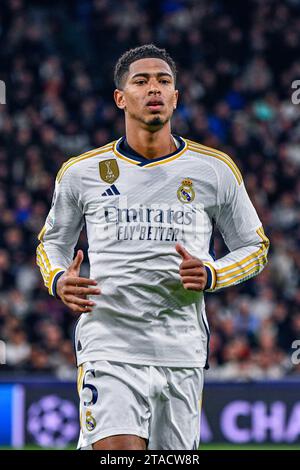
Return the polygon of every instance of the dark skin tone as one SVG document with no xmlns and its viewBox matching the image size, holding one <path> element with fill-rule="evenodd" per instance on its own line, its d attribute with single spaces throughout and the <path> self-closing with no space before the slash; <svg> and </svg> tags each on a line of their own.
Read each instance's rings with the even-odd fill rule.
<svg viewBox="0 0 300 470">
<path fill-rule="evenodd" d="M 146 440 L 138 436 L 134 435 L 116 435 L 114 436 L 110 436 L 106 438 L 100 440 L 93 444 L 93 450 L 146 450 L 147 448 Z"/>
<path fill-rule="evenodd" d="M 128 72 L 123 78 L 122 89 L 115 90 L 114 97 L 117 107 L 123 110 L 125 115 L 126 138 L 130 146 L 146 158 L 152 159 L 166 155 L 176 150 L 175 144 L 171 135 L 171 127 L 170 120 L 177 105 L 178 92 L 175 88 L 174 80 L 171 69 L 165 61 L 155 58 L 148 58 L 139 60 L 131 64 Z"/>
<path fill-rule="evenodd" d="M 170 120 L 177 104 L 178 96 L 172 72 L 168 64 L 161 59 L 151 58 L 138 60 L 131 64 L 128 72 L 123 78 L 121 89 L 115 89 L 114 96 L 116 106 L 124 111 L 125 117 L 126 137 L 129 145 L 137 152 L 150 160 L 169 154 L 176 151 L 176 146 L 172 137 Z M 87 298 L 88 295 L 101 295 L 100 291 L 95 280 L 80 277 L 80 266 L 83 260 L 83 250 L 78 250 L 77 254 L 68 270 L 60 277 L 57 283 L 57 294 L 65 304 L 75 313 L 91 312 L 95 303 Z M 175 249 L 182 259 L 179 270 L 183 287 L 188 290 L 200 291 L 204 289 L 207 279 L 207 274 L 202 261 L 192 255 L 181 245 L 177 242 Z M 93 450 L 143 450 L 147 449 L 145 439 L 135 435 L 115 435 L 100 440 L 93 444 Z"/>
</svg>

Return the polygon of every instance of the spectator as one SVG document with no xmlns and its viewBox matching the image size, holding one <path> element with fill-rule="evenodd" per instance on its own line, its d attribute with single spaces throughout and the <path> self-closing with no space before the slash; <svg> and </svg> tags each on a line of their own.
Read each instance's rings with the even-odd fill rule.
<svg viewBox="0 0 300 470">
<path fill-rule="evenodd" d="M 19 327 L 15 327 L 10 333 L 8 337 L 8 340 L 6 344 L 6 361 L 8 366 L 21 368 L 27 360 L 29 358 L 31 351 L 30 345 L 28 344 L 25 332 Z"/>
<path fill-rule="evenodd" d="M 2 0 L 0 4 L 2 48 L 0 52 L 1 78 L 7 85 L 7 104 L 0 109 L 0 337 L 8 341 L 14 352 L 10 368 L 56 374 L 60 377 L 73 377 L 70 337 L 75 318 L 59 301 L 49 297 L 35 265 L 36 236 L 41 230 L 51 202 L 55 176 L 64 161 L 89 149 L 102 146 L 124 132 L 122 119 L 112 100 L 112 68 L 119 54 L 130 47 L 153 41 L 173 54 L 179 69 L 178 87 L 181 97 L 173 122 L 173 132 L 229 153 L 241 170 L 247 188 L 271 242 L 270 263 L 260 276 L 238 286 L 205 296 L 211 331 L 211 362 L 220 377 L 249 379 L 281 376 L 285 374 L 299 374 L 299 367 L 291 365 L 291 341 L 300 338 L 300 257 L 299 124 L 300 108 L 291 103 L 291 82 L 300 77 L 298 54 L 300 2 L 253 2 L 250 15 L 245 15 L 243 2 L 235 2 L 235 12 L 225 0 L 176 2 L 158 2 L 127 0 L 121 4 L 117 1 L 85 0 L 86 8 L 82 9 L 79 2 L 69 5 L 47 2 L 40 5 L 22 0 Z M 213 240 L 217 258 L 228 250 L 217 231 Z M 86 251 L 86 240 L 82 234 L 77 245 Z M 28 342 L 33 346 L 28 357 Z"/>
</svg>

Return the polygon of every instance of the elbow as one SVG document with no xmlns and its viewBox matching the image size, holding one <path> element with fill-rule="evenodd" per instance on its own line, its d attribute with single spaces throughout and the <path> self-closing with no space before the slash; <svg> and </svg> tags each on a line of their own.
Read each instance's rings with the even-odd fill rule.
<svg viewBox="0 0 300 470">
<path fill-rule="evenodd" d="M 257 231 L 258 236 L 259 234 L 260 240 L 259 246 L 260 248 L 260 258 L 261 258 L 264 265 L 268 262 L 268 254 L 270 246 L 270 241 L 268 237 L 265 235 L 262 225 Z"/>
<path fill-rule="evenodd" d="M 260 270 L 258 271 L 262 271 L 264 269 L 268 262 L 268 255 L 270 244 L 270 242 L 268 238 L 267 237 L 261 242 L 260 247 L 261 252 L 260 259 Z"/>
</svg>

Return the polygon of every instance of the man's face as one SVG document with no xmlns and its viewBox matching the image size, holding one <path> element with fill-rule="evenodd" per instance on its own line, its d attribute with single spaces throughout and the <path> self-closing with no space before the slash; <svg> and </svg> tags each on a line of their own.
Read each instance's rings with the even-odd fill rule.
<svg viewBox="0 0 300 470">
<path fill-rule="evenodd" d="M 177 103 L 178 93 L 175 89 L 174 78 L 171 70 L 168 64 L 161 59 L 155 58 L 147 58 L 135 61 L 130 66 L 128 75 L 124 79 L 123 90 L 115 90 L 115 99 L 117 106 L 125 111 L 126 118 L 138 121 L 144 128 L 154 131 L 161 128 L 170 120 Z"/>
</svg>

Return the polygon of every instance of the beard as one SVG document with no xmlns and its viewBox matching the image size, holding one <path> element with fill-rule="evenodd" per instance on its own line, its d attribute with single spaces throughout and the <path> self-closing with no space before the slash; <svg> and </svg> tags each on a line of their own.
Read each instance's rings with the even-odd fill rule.
<svg viewBox="0 0 300 470">
<path fill-rule="evenodd" d="M 144 121 L 145 123 L 146 124 L 152 126 L 163 126 L 167 120 L 163 120 L 160 116 L 154 116 L 148 119 L 149 120 Z"/>
<path fill-rule="evenodd" d="M 156 131 L 160 129 L 169 121 L 170 121 L 171 116 L 162 116 L 158 114 L 150 116 L 140 119 L 141 122 L 151 131 L 151 130 Z"/>
<path fill-rule="evenodd" d="M 131 112 L 130 117 L 137 121 L 138 121 L 144 125 L 148 130 L 152 131 L 156 131 L 163 127 L 171 118 L 171 116 L 172 115 L 162 116 L 158 113 L 154 113 L 153 115 L 143 116 Z"/>
</svg>

